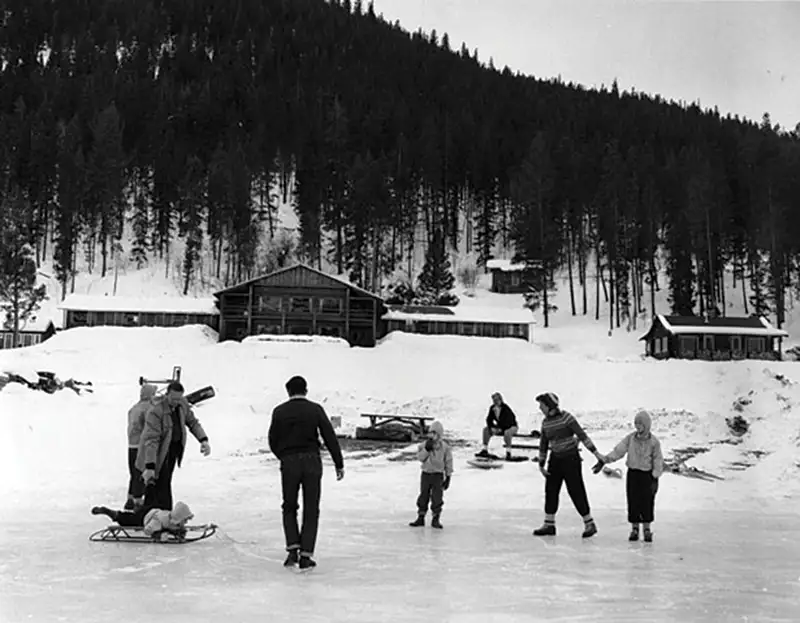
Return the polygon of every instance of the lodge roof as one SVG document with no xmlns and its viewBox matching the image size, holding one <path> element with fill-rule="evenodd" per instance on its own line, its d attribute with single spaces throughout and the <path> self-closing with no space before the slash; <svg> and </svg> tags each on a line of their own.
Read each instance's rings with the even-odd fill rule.
<svg viewBox="0 0 800 623">
<path fill-rule="evenodd" d="M 354 284 L 345 278 L 327 273 L 302 262 L 299 262 L 270 273 L 264 274 L 245 281 L 240 282 L 224 289 L 214 293 L 215 297 L 228 293 L 256 282 L 300 267 L 337 282 L 365 296 L 382 301 L 381 297 L 369 291 Z"/>
<path fill-rule="evenodd" d="M 666 331 L 673 335 L 690 334 L 721 335 L 744 335 L 770 337 L 788 337 L 788 333 L 782 330 L 777 329 L 764 317 L 730 317 L 708 318 L 696 316 L 667 316 L 659 314 L 654 318 L 651 328 L 639 340 L 646 340 L 650 335 L 659 322 Z"/>
</svg>

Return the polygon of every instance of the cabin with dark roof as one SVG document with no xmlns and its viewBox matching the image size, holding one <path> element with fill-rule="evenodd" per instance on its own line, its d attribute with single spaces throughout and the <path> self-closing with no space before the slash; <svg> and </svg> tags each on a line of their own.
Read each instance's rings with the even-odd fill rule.
<svg viewBox="0 0 800 623">
<path fill-rule="evenodd" d="M 383 300 L 378 296 L 343 279 L 323 272 L 305 264 L 296 264 L 233 286 L 216 293 L 220 315 L 219 340 L 240 340 L 249 336 L 264 334 L 283 335 L 315 335 L 341 337 L 353 346 L 373 347 L 382 331 L 381 316 L 387 311 Z"/>
<path fill-rule="evenodd" d="M 52 337 L 60 327 L 60 323 L 56 323 L 44 316 L 35 315 L 28 319 L 19 323 L 18 332 L 15 338 L 11 319 L 6 317 L 4 313 L 0 311 L 0 349 L 22 348 L 38 344 Z"/>
<path fill-rule="evenodd" d="M 788 333 L 775 328 L 763 317 L 731 317 L 709 318 L 685 316 L 665 316 L 660 314 L 655 317 L 649 331 L 639 339 L 646 343 L 646 355 L 659 359 L 677 358 L 684 359 L 717 360 L 715 361 L 752 359 L 781 360 L 782 339 L 788 337 Z"/>
<path fill-rule="evenodd" d="M 529 292 L 532 284 L 537 283 L 538 264 L 534 262 L 520 263 L 515 263 L 507 259 L 489 259 L 486 264 L 486 268 L 491 272 L 491 292 L 505 294 L 516 294 Z"/>
</svg>

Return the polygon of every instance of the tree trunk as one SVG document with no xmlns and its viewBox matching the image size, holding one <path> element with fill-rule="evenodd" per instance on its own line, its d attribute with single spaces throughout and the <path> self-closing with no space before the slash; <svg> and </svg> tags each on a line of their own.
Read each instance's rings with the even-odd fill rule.
<svg viewBox="0 0 800 623">
<path fill-rule="evenodd" d="M 571 309 L 572 315 L 576 317 L 576 312 L 575 295 L 573 277 L 573 268 L 572 261 L 573 263 L 572 250 L 572 232 L 568 230 L 567 249 L 567 255 L 568 273 L 570 297 Z"/>
<path fill-rule="evenodd" d="M 602 267 L 600 262 L 599 245 L 595 243 L 595 261 L 596 301 L 595 320 L 599 320 L 600 294 L 600 286 L 602 279 Z"/>
</svg>

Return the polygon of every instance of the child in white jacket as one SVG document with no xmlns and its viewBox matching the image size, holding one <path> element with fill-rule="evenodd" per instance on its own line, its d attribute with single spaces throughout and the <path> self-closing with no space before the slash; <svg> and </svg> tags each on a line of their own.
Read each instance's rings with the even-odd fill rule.
<svg viewBox="0 0 800 623">
<path fill-rule="evenodd" d="M 627 454 L 627 465 L 626 492 L 628 511 L 628 520 L 631 525 L 630 541 L 637 541 L 639 537 L 639 524 L 643 524 L 644 542 L 652 542 L 651 524 L 654 520 L 654 504 L 660 477 L 664 470 L 664 462 L 660 441 L 651 432 L 651 416 L 645 411 L 639 411 L 634 419 L 635 431 L 629 434 L 609 453 L 602 458 L 593 469 L 594 473 L 599 473 L 604 463 L 611 463 L 620 459 Z"/>
<path fill-rule="evenodd" d="M 172 511 L 155 508 L 148 509 L 141 508 L 131 512 L 112 510 L 104 506 L 92 508 L 91 513 L 95 515 L 106 515 L 121 526 L 134 527 L 142 527 L 143 532 L 148 536 L 162 540 L 167 537 L 167 532 L 180 536 L 185 535 L 187 522 L 193 518 L 193 514 L 188 506 L 182 502 L 177 502 Z"/>
<path fill-rule="evenodd" d="M 430 505 L 432 513 L 432 528 L 443 529 L 440 519 L 443 504 L 443 492 L 448 489 L 453 471 L 453 462 L 452 449 L 443 439 L 443 427 L 440 422 L 436 421 L 431 424 L 427 440 L 419 445 L 418 458 L 421 463 L 421 472 L 420 493 L 417 500 L 418 515 L 417 519 L 408 525 L 415 527 L 425 526 L 425 516 Z"/>
</svg>

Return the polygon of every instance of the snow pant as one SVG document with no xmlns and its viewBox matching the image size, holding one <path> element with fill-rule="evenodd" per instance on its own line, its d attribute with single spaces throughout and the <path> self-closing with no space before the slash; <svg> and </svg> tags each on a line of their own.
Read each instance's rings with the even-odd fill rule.
<svg viewBox="0 0 800 623">
<path fill-rule="evenodd" d="M 142 472 L 135 467 L 138 450 L 136 447 L 128 448 L 128 466 L 129 474 L 128 497 L 134 499 L 143 497 L 145 487 L 142 478 Z"/>
<path fill-rule="evenodd" d="M 131 527 L 142 527 L 144 522 L 144 518 L 148 512 L 153 509 L 145 504 L 145 505 L 133 511 L 118 511 L 116 517 L 116 521 L 120 526 Z"/>
<path fill-rule="evenodd" d="M 443 506 L 443 491 L 444 474 L 440 472 L 436 473 L 421 472 L 420 491 L 417 501 L 418 514 L 423 516 L 427 513 L 429 506 L 434 516 L 440 516 Z"/>
<path fill-rule="evenodd" d="M 321 456 L 317 453 L 300 453 L 284 457 L 281 461 L 282 504 L 283 526 L 287 550 L 300 549 L 302 554 L 313 555 L 317 538 L 319 521 L 321 493 L 322 467 Z M 303 502 L 302 527 L 298 528 L 298 500 L 301 487 Z"/>
<path fill-rule="evenodd" d="M 628 509 L 628 523 L 650 523 L 654 521 L 654 506 L 655 498 L 658 488 L 658 479 L 654 478 L 651 471 L 647 471 L 629 468 L 626 477 L 626 493 Z"/>
<path fill-rule="evenodd" d="M 560 494 L 563 482 L 566 484 L 567 491 L 576 509 L 581 516 L 585 517 L 590 514 L 590 508 L 582 474 L 582 459 L 576 454 L 563 457 L 551 456 L 547 470 L 549 474 L 546 479 L 545 490 L 545 514 L 554 515 L 558 512 Z"/>
<path fill-rule="evenodd" d="M 163 464 L 160 469 L 155 483 L 146 487 L 145 496 L 145 506 L 147 506 L 148 498 L 152 499 L 153 508 L 171 511 L 173 506 L 171 483 L 175 467 L 182 452 L 182 446 L 175 444 L 171 444 L 168 451 Z"/>
</svg>

